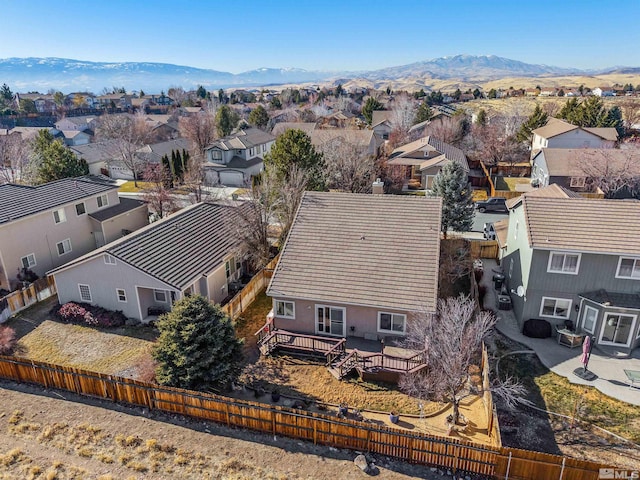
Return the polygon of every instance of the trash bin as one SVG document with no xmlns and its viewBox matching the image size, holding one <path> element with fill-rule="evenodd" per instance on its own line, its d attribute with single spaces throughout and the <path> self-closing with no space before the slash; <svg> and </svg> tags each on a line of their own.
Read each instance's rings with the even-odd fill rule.
<svg viewBox="0 0 640 480">
<path fill-rule="evenodd" d="M 512 306 L 511 298 L 507 295 L 500 295 L 498 298 L 498 309 L 501 310 L 510 310 Z"/>
<path fill-rule="evenodd" d="M 497 290 L 501 290 L 505 280 L 505 276 L 502 274 L 495 274 L 493 277 L 494 284 L 494 288 Z"/>
</svg>

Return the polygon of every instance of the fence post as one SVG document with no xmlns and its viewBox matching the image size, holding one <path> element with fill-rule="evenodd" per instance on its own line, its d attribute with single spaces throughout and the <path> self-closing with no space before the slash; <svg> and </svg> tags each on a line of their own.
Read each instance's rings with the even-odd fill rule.
<svg viewBox="0 0 640 480">
<path fill-rule="evenodd" d="M 562 480 L 563 476 L 563 474 L 565 467 L 566 457 L 563 456 L 562 460 L 562 464 L 560 473 L 559 480 Z"/>
<path fill-rule="evenodd" d="M 313 427 L 313 437 L 314 445 L 318 444 L 317 443 L 317 423 L 318 423 L 317 419 L 314 418 Z"/>
<path fill-rule="evenodd" d="M 508 480 L 509 478 L 510 468 L 512 456 L 512 452 L 510 451 L 509 453 L 507 466 L 507 470 L 505 476 L 505 480 Z"/>
<path fill-rule="evenodd" d="M 276 426 L 275 411 L 273 410 L 271 411 L 272 423 L 272 428 L 273 434 L 275 437 L 276 433 Z"/>
<path fill-rule="evenodd" d="M 225 407 L 226 417 L 227 425 L 230 426 L 230 420 L 229 405 L 226 401 L 225 403 Z"/>
</svg>

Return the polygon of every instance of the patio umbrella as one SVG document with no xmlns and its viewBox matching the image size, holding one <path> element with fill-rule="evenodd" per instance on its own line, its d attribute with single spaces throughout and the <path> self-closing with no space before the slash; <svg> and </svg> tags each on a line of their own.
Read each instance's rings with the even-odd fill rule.
<svg viewBox="0 0 640 480">
<path fill-rule="evenodd" d="M 582 350 L 581 362 L 583 365 L 586 372 L 588 361 L 589 363 L 589 355 L 591 348 L 591 338 L 588 334 L 583 341 Z"/>
</svg>

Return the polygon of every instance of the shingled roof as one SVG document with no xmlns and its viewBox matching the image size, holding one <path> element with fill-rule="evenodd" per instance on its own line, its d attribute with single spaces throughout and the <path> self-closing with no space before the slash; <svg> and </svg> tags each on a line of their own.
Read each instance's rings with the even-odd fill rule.
<svg viewBox="0 0 640 480">
<path fill-rule="evenodd" d="M 217 140 L 206 149 L 217 148 L 224 150 L 245 149 L 251 148 L 257 145 L 262 145 L 275 140 L 275 136 L 256 128 L 247 128 L 236 133 Z"/>
<path fill-rule="evenodd" d="M 529 240 L 529 244 L 532 248 L 565 250 L 585 252 L 639 255 L 640 251 L 640 200 L 622 200 L 571 198 L 554 198 L 525 195 L 522 199 Z"/>
<path fill-rule="evenodd" d="M 63 179 L 36 186 L 9 184 L 0 185 L 0 225 L 59 206 L 119 188 L 114 182 L 105 177 L 87 175 L 82 177 Z"/>
<path fill-rule="evenodd" d="M 427 136 L 396 148 L 391 154 L 389 164 L 394 165 L 420 165 L 425 161 L 424 152 L 436 152 L 444 155 L 446 160 L 457 162 L 467 173 L 470 170 L 467 158 L 462 150 L 438 139 L 432 136 Z"/>
<path fill-rule="evenodd" d="M 383 195 L 371 195 L 328 192 L 305 192 L 292 227 L 267 292 L 271 296 L 295 298 L 415 311 L 425 308 L 435 312 L 438 292 L 438 283 L 441 199 L 437 198 Z"/>
<path fill-rule="evenodd" d="M 235 207 L 209 203 L 199 203 L 140 229 L 129 235 L 108 244 L 58 268 L 48 273 L 54 273 L 101 254 L 107 253 L 136 268 L 180 290 L 184 289 L 203 274 L 210 272 L 222 262 L 239 244 L 234 228 L 235 214 Z"/>
</svg>

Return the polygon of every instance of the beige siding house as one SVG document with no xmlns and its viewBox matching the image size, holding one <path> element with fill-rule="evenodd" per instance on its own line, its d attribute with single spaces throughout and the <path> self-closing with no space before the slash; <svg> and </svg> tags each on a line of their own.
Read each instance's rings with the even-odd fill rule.
<svg viewBox="0 0 640 480">
<path fill-rule="evenodd" d="M 91 303 L 112 310 L 121 310 L 127 317 L 145 321 L 156 318 L 160 312 L 170 310 L 172 303 L 185 295 L 199 294 L 209 298 L 212 302 L 219 303 L 229 295 L 229 286 L 241 277 L 242 267 L 238 253 L 240 245 L 234 234 L 236 207 L 225 206 L 208 203 L 201 203 L 189 207 L 150 225 L 124 238 L 119 239 L 50 272 L 54 276 L 60 304 L 71 301 Z"/>
<path fill-rule="evenodd" d="M 337 337 L 359 337 L 372 340 L 403 336 L 413 313 L 419 311 L 435 313 L 437 304 L 441 205 L 439 198 L 318 192 L 305 192 L 267 292 L 273 298 L 274 328 L 288 331 Z"/>
<path fill-rule="evenodd" d="M 546 125 L 537 129 L 533 130 L 532 147 L 531 157 L 533 158 L 542 148 L 613 148 L 618 140 L 618 134 L 615 128 L 595 128 L 579 127 L 559 119 L 554 118 L 550 118 Z"/>
<path fill-rule="evenodd" d="M 37 186 L 6 184 L 0 186 L 0 287 L 9 290 L 17 287 L 19 270 L 26 268 L 42 276 L 48 271 L 86 254 L 107 242 L 118 238 L 147 224 L 148 216 L 146 203 L 140 201 L 119 199 L 116 184 L 99 177 L 86 176 L 73 179 L 65 179 Z"/>
</svg>

